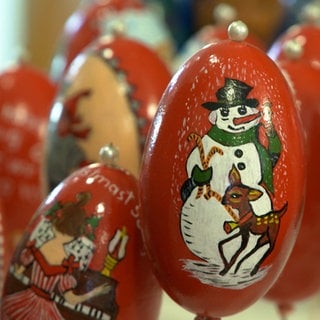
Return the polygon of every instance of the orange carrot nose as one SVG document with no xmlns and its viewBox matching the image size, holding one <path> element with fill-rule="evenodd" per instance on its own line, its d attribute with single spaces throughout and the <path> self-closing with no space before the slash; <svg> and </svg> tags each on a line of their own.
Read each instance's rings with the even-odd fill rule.
<svg viewBox="0 0 320 320">
<path fill-rule="evenodd" d="M 258 111 L 258 113 L 247 115 L 249 116 L 246 116 L 238 118 L 234 118 L 233 121 L 234 125 L 238 125 L 248 123 L 260 117 L 260 113 Z"/>
</svg>

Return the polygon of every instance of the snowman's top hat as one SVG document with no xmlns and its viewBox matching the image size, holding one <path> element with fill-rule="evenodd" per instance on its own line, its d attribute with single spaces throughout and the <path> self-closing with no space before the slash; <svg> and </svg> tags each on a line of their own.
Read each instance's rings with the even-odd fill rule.
<svg viewBox="0 0 320 320">
<path fill-rule="evenodd" d="M 225 78 L 225 82 L 224 86 L 218 89 L 216 93 L 216 98 L 217 96 L 218 101 L 214 102 L 209 101 L 202 104 L 203 107 L 210 110 L 216 110 L 222 107 L 228 108 L 239 105 L 244 105 L 252 108 L 256 108 L 259 103 L 257 99 L 253 98 L 247 98 L 247 96 L 253 87 L 252 87 L 241 81 L 236 79 Z"/>
</svg>

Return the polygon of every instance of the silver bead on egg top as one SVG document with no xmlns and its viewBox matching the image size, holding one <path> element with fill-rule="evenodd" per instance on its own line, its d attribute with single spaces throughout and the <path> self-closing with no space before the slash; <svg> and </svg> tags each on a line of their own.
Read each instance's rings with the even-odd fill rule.
<svg viewBox="0 0 320 320">
<path fill-rule="evenodd" d="M 109 166 L 114 166 L 114 167 L 118 166 L 117 163 L 119 156 L 119 152 L 117 147 L 115 147 L 112 143 L 107 145 L 106 145 L 101 148 L 99 154 L 100 158 L 102 163 Z"/>
<path fill-rule="evenodd" d="M 303 46 L 299 40 L 297 39 L 293 39 L 286 41 L 283 45 L 283 51 L 286 57 L 291 60 L 296 60 L 300 58 L 302 56 L 303 52 Z"/>
<path fill-rule="evenodd" d="M 248 34 L 248 29 L 247 25 L 243 22 L 239 20 L 238 20 L 231 23 L 228 28 L 228 33 L 229 39 L 233 40 L 234 41 L 243 41 L 247 38 Z"/>
</svg>

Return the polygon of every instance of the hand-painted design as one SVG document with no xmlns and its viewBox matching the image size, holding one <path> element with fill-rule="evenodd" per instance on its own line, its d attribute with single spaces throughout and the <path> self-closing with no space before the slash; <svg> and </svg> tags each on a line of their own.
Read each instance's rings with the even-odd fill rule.
<svg viewBox="0 0 320 320">
<path fill-rule="evenodd" d="M 85 123 L 79 114 L 78 109 L 81 102 L 85 99 L 89 99 L 95 93 L 90 89 L 85 88 L 76 92 L 64 101 L 58 102 L 54 105 L 49 118 L 55 121 L 58 115 L 60 115 L 59 123 L 49 122 L 48 130 L 50 133 L 47 143 L 51 152 L 46 159 L 46 174 L 48 182 L 48 189 L 51 191 L 62 181 L 74 171 L 93 162 L 92 159 L 88 159 L 86 154 L 80 145 L 78 139 L 84 140 L 87 139 L 93 129 Z M 148 130 L 147 126 L 149 126 L 141 108 L 141 102 L 135 98 L 136 87 L 128 81 L 128 76 L 121 63 L 114 55 L 110 55 L 110 48 L 96 51 L 96 55 L 100 57 L 113 71 L 119 82 L 119 86 L 124 90 L 129 105 L 137 120 L 137 124 L 139 132 L 140 146 L 142 152 L 145 142 L 145 134 Z M 57 130 L 53 130 L 55 125 Z"/>
<path fill-rule="evenodd" d="M 126 72 L 121 65 L 121 61 L 114 56 L 109 54 L 109 48 L 105 49 L 106 55 L 103 49 L 99 54 L 99 55 L 108 66 L 112 68 L 121 86 L 121 87 L 125 89 L 125 93 L 130 107 L 136 118 L 139 132 L 140 140 L 140 146 L 142 151 L 145 143 L 145 136 L 144 132 L 147 130 L 146 127 L 148 124 L 146 120 L 141 111 L 142 102 L 137 100 L 135 97 L 135 93 L 136 89 L 132 83 L 128 80 L 128 76 Z"/>
<path fill-rule="evenodd" d="M 85 89 L 67 98 L 63 103 L 64 108 L 62 112 L 61 119 L 58 124 L 57 130 L 59 136 L 65 136 L 69 134 L 77 138 L 82 139 L 86 139 L 88 136 L 91 130 L 88 126 L 83 123 L 83 121 L 77 112 L 78 103 L 82 99 L 91 96 L 91 90 Z"/>
<path fill-rule="evenodd" d="M 104 263 L 104 267 L 100 274 L 102 274 L 109 277 L 112 271 L 120 261 L 124 258 L 126 251 L 126 246 L 129 238 L 125 227 L 123 227 L 121 231 L 118 229 L 112 239 L 109 243 L 108 248 L 108 253 L 105 259 Z"/>
<path fill-rule="evenodd" d="M 250 233 L 254 234 L 259 236 L 256 246 L 239 261 L 238 262 L 235 269 L 235 274 L 239 269 L 241 264 L 263 246 L 269 243 L 269 248 L 253 268 L 250 274 L 252 275 L 256 274 L 260 266 L 267 257 L 273 250 L 280 226 L 280 219 L 287 209 L 287 204 L 284 205 L 283 208 L 278 211 L 271 211 L 259 217 L 255 215 L 250 204 L 250 201 L 255 201 L 261 197 L 262 193 L 260 190 L 251 188 L 242 183 L 240 173 L 234 165 L 229 173 L 229 180 L 230 184 L 225 193 L 222 199 L 222 204 L 231 206 L 231 207 L 239 212 L 239 219 L 236 221 L 226 221 L 224 224 L 224 229 L 227 234 L 231 233 L 234 229 L 238 228 L 239 232 L 228 238 L 219 242 L 219 251 L 225 267 L 219 274 L 223 275 L 228 272 L 247 245 L 249 240 Z M 235 238 L 241 236 L 242 239 L 240 247 L 228 263 L 223 251 L 223 246 Z"/>
<path fill-rule="evenodd" d="M 84 140 L 87 139 L 92 129 L 87 125 L 79 115 L 78 109 L 80 102 L 84 99 L 88 99 L 92 94 L 92 90 L 87 89 L 83 89 L 66 98 L 66 100 L 61 102 L 57 102 L 53 107 L 50 118 L 55 119 L 57 115 L 61 115 L 57 124 L 49 122 L 48 129 L 51 134 L 48 143 L 51 153 L 47 157 L 47 169 L 46 167 L 49 187 L 48 185 L 49 190 L 53 190 L 60 182 L 72 173 L 75 169 L 80 168 L 92 162 L 87 158 L 85 153 L 78 143 L 78 139 Z M 53 133 L 52 125 L 57 125 L 57 130 Z"/>
<path fill-rule="evenodd" d="M 56 319 L 100 319 L 113 320 L 117 318 L 119 308 L 116 301 L 116 291 L 117 281 L 110 276 L 117 263 L 125 257 L 127 243 L 129 238 L 124 227 L 120 230 L 116 230 L 108 245 L 108 253 L 105 259 L 105 264 L 99 272 L 90 269 L 90 263 L 96 249 L 95 240 L 95 231 L 102 217 L 95 214 L 89 215 L 84 207 L 91 199 L 90 193 L 86 192 L 76 194 L 76 201 L 61 202 L 57 201 L 46 213 L 34 229 L 19 255 L 19 259 L 13 262 L 5 287 L 1 310 L 1 319 L 28 319 L 32 320 L 45 318 Z"/>
<path fill-rule="evenodd" d="M 217 102 L 204 102 L 202 106 L 210 111 L 209 120 L 213 125 L 207 133 L 202 137 L 192 132 L 187 139 L 196 143 L 196 147 L 189 153 L 186 165 L 188 177 L 181 187 L 181 198 L 183 202 L 180 220 L 181 234 L 186 245 L 191 252 L 206 262 L 184 260 L 184 269 L 190 272 L 202 282 L 208 285 L 230 287 L 237 289 L 245 287 L 263 278 L 268 267 L 260 267 L 273 250 L 280 226 L 281 216 L 287 211 L 287 203 L 278 211 L 273 210 L 272 199 L 274 195 L 273 170 L 281 154 L 282 147 L 281 142 L 272 122 L 271 101 L 262 102 L 263 120 L 258 107 L 260 102 L 255 98 L 248 98 L 249 93 L 254 88 L 239 80 L 226 78 L 224 86 L 218 89 L 216 93 Z M 268 142 L 262 143 L 259 135 L 262 125 L 265 131 Z"/>
<path fill-rule="evenodd" d="M 93 214 L 87 217 L 86 213 L 83 207 L 90 199 L 91 197 L 90 193 L 86 192 L 81 192 L 76 194 L 76 198 L 77 202 L 76 203 L 69 201 L 71 202 L 60 203 L 62 202 L 58 201 L 50 208 L 46 214 L 46 217 L 50 220 L 54 222 L 59 220 L 61 224 L 63 221 L 61 220 L 63 216 L 67 216 L 72 210 L 76 211 L 79 216 L 79 219 L 77 219 L 77 224 L 72 226 L 77 230 L 80 229 L 81 234 L 85 235 L 88 238 L 93 241 L 94 239 L 94 230 L 98 225 L 101 218 L 100 216 Z M 83 218 L 83 220 L 80 219 L 81 215 Z"/>
</svg>

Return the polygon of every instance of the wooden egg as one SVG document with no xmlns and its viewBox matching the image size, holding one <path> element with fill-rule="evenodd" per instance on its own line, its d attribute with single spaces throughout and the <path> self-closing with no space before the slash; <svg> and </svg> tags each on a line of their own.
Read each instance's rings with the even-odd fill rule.
<svg viewBox="0 0 320 320">
<path fill-rule="evenodd" d="M 133 175 L 117 166 L 117 149 L 110 145 L 101 149 L 102 163 L 96 163 L 77 170 L 57 186 L 37 209 L 20 242 L 13 256 L 6 279 L 1 308 L 1 319 L 102 319 L 119 320 L 158 319 L 161 299 L 161 290 L 153 275 L 145 253 L 140 232 L 138 190 L 138 183 Z"/>
<path fill-rule="evenodd" d="M 312 61 L 319 63 L 320 57 L 320 51 L 318 43 L 320 38 L 320 28 L 319 24 L 320 20 L 320 6 L 316 3 L 307 5 L 302 9 L 303 15 L 303 21 L 290 27 L 279 36 L 273 43 L 268 51 L 268 55 L 274 60 L 278 61 L 287 60 L 287 51 L 290 50 L 292 55 L 297 54 L 300 60 L 301 59 Z M 287 43 L 290 43 L 290 48 L 286 48 Z"/>
<path fill-rule="evenodd" d="M 51 106 L 56 92 L 56 88 L 44 73 L 25 63 L 21 62 L 4 70 L 0 75 L 0 130 L 1 134 L 0 143 L 0 198 L 2 198 L 4 212 L 3 219 L 4 230 L 7 238 L 8 249 L 11 254 L 27 224 L 43 197 L 41 189 L 41 167 L 46 129 Z"/>
<path fill-rule="evenodd" d="M 65 77 L 59 93 L 50 114 L 44 173 L 47 188 L 52 189 L 75 169 L 98 160 L 97 155 L 101 146 L 110 141 L 117 145 L 122 155 L 118 164 L 138 176 L 141 156 L 147 132 L 152 121 L 162 94 L 170 79 L 170 73 L 164 63 L 154 51 L 137 41 L 123 36 L 119 35 L 103 37 L 89 49 L 80 54 L 70 67 Z M 141 60 L 141 64 L 136 62 Z"/>
<path fill-rule="evenodd" d="M 288 312 L 293 310 L 297 302 L 304 300 L 313 296 L 320 292 L 320 280 L 318 276 L 318 266 L 320 263 L 320 250 L 319 246 L 320 236 L 320 224 L 319 207 L 320 203 L 317 192 L 317 184 L 320 178 L 319 172 L 316 168 L 320 160 L 319 144 L 320 134 L 319 122 L 320 118 L 319 86 L 320 80 L 320 70 L 319 65 L 306 61 L 303 57 L 303 48 L 301 45 L 299 58 L 296 53 L 292 56 L 292 50 L 286 51 L 286 60 L 282 59 L 279 65 L 283 72 L 290 80 L 297 100 L 299 104 L 299 114 L 302 120 L 304 137 L 305 139 L 304 144 L 306 152 L 306 198 L 302 223 L 295 245 L 288 261 L 278 280 L 267 293 L 266 298 L 274 302 L 278 305 L 280 311 L 285 317 Z M 292 45 L 297 46 L 290 40 L 286 47 Z"/>
<path fill-rule="evenodd" d="M 8 266 L 9 262 L 9 257 L 10 255 L 7 248 L 7 244 L 5 238 L 4 230 L 3 225 L 3 217 L 4 213 L 2 201 L 0 201 L 0 292 L 2 292 L 4 280 L 4 276 Z"/>
<path fill-rule="evenodd" d="M 290 254 L 299 228 L 304 200 L 305 167 L 302 131 L 290 87 L 277 65 L 263 52 L 245 41 L 247 26 L 239 20 L 229 26 L 229 39 L 206 46 L 191 57 L 174 75 L 161 100 L 146 143 L 140 176 L 141 210 L 142 229 L 146 247 L 156 275 L 164 289 L 178 304 L 197 315 L 197 319 L 215 319 L 234 314 L 246 308 L 262 297 L 278 277 Z"/>
</svg>

